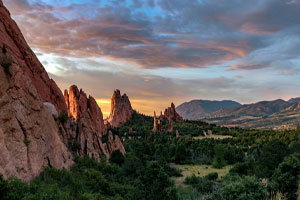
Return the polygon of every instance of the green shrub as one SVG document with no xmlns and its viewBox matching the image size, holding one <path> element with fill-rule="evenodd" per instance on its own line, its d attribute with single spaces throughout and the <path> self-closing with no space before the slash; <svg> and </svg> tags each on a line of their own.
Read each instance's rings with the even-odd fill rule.
<svg viewBox="0 0 300 200">
<path fill-rule="evenodd" d="M 112 163 L 114 163 L 120 166 L 121 165 L 124 163 L 125 159 L 124 155 L 119 151 L 121 150 L 116 150 L 114 151 L 113 151 L 110 157 L 109 161 Z"/>
<path fill-rule="evenodd" d="M 214 172 L 215 173 L 210 173 L 206 176 L 204 177 L 207 178 L 209 180 L 217 180 L 218 178 L 218 173 Z"/>
<path fill-rule="evenodd" d="M 72 152 L 76 152 L 81 149 L 81 147 L 77 140 L 72 140 L 71 142 L 71 139 L 68 143 L 68 149 Z"/>
<path fill-rule="evenodd" d="M 271 187 L 273 191 L 279 191 L 284 194 L 286 194 L 287 199 L 295 200 L 297 199 L 297 195 L 296 193 L 298 188 L 300 171 L 300 153 L 295 153 L 285 158 L 283 162 L 279 164 L 278 168 L 275 171 L 272 177 L 270 187 Z"/>
<path fill-rule="evenodd" d="M 213 167 L 216 168 L 220 169 L 221 168 L 225 166 L 226 166 L 226 161 L 224 155 L 225 157 L 226 150 L 225 145 L 219 144 L 214 147 L 215 157 L 213 163 Z"/>
<path fill-rule="evenodd" d="M 13 60 L 12 57 L 6 54 L 7 52 L 6 47 L 7 46 L 3 45 L 2 50 L 2 55 L 0 55 L 0 64 L 4 69 L 5 73 L 10 76 L 11 76 L 10 70 L 10 66 L 13 64 Z"/>
<path fill-rule="evenodd" d="M 232 180 L 228 183 L 222 188 L 222 199 L 227 200 L 251 200 L 266 199 L 267 195 L 267 188 L 262 184 L 260 180 L 253 176 L 252 177 L 246 176 L 242 177 L 237 177 L 237 179 L 236 180 Z"/>
<path fill-rule="evenodd" d="M 194 173 L 192 176 L 187 176 L 184 181 L 185 184 L 190 185 L 195 185 L 199 183 L 201 178 L 200 178 L 196 176 L 195 175 Z"/>
<path fill-rule="evenodd" d="M 24 140 L 24 144 L 27 146 L 29 146 L 29 145 L 31 141 L 26 137 Z"/>
<path fill-rule="evenodd" d="M 68 121 L 69 117 L 68 118 L 68 113 L 66 111 L 62 111 L 58 117 L 58 120 L 62 123 L 64 123 Z"/>
</svg>

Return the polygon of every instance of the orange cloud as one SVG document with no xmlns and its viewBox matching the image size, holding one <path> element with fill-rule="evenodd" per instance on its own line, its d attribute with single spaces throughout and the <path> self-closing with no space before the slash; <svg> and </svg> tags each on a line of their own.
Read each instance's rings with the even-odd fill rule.
<svg viewBox="0 0 300 200">
<path fill-rule="evenodd" d="M 245 33 L 255 34 L 259 35 L 266 34 L 272 34 L 277 32 L 281 29 L 280 28 L 279 26 L 260 26 L 260 25 L 249 22 L 244 24 L 241 27 L 241 31 Z"/>
</svg>

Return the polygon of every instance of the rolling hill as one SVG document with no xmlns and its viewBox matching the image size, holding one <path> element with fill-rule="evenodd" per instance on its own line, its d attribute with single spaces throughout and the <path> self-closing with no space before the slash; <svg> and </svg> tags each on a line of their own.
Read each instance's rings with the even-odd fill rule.
<svg viewBox="0 0 300 200">
<path fill-rule="evenodd" d="M 195 119 L 206 116 L 222 109 L 231 108 L 239 106 L 241 106 L 241 104 L 237 102 L 229 100 L 218 101 L 202 100 L 191 100 L 193 101 L 183 103 L 176 108 L 177 111 L 183 118 L 188 119 Z"/>
</svg>

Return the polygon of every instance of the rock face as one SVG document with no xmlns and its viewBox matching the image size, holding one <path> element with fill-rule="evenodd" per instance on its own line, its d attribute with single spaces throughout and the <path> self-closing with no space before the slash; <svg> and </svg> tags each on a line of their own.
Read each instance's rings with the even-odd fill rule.
<svg viewBox="0 0 300 200">
<path fill-rule="evenodd" d="M 124 94 L 121 96 L 120 90 L 115 90 L 111 100 L 111 111 L 108 121 L 112 127 L 116 127 L 122 123 L 124 123 L 130 119 L 133 113 L 133 110 L 130 103 L 129 99 L 126 94 Z"/>
<path fill-rule="evenodd" d="M 0 0 L 0 48 L 4 45 L 6 46 L 7 52 L 13 59 L 16 64 L 22 67 L 22 68 L 30 79 L 36 90 L 38 94 L 41 98 L 43 102 L 49 102 L 53 104 L 56 108 L 58 112 L 60 112 L 67 109 L 64 100 L 63 96 L 60 90 L 54 81 L 50 79 L 47 73 L 44 68 L 26 42 L 23 36 L 16 23 L 11 19 L 9 11 L 3 6 L 2 0 Z"/>
<path fill-rule="evenodd" d="M 120 136 L 115 135 L 114 137 L 111 131 L 109 131 L 108 140 L 107 145 L 108 151 L 110 154 L 114 151 L 116 150 L 120 150 L 121 153 L 123 153 L 123 156 L 126 152 L 125 149 L 119 137 Z"/>
<path fill-rule="evenodd" d="M 68 115 L 73 118 L 64 123 L 60 126 L 63 137 L 66 144 L 71 142 L 76 151 L 79 156 L 88 156 L 94 158 L 99 161 L 102 153 L 108 158 L 113 151 L 118 149 L 125 154 L 125 150 L 118 135 L 114 137 L 110 131 L 107 143 L 102 143 L 102 136 L 107 134 L 107 128 L 105 127 L 102 112 L 96 102 L 94 98 L 90 96 L 88 98 L 82 89 L 80 90 L 74 85 L 72 85 L 69 90 L 69 93 L 66 89 L 64 95 L 68 110 Z"/>
<path fill-rule="evenodd" d="M 183 120 L 183 119 L 176 111 L 174 103 L 171 103 L 171 107 L 166 108 L 164 113 L 164 117 L 168 118 L 169 120 L 169 118 L 177 120 Z"/>
<path fill-rule="evenodd" d="M 172 118 L 170 118 L 168 119 L 169 123 L 168 132 L 173 132 L 173 122 Z"/>
<path fill-rule="evenodd" d="M 1 62 L 0 71 L 0 172 L 5 178 L 10 177 L 16 177 L 21 179 L 27 181 L 38 175 L 46 165 L 57 168 L 69 168 L 73 162 L 71 155 L 60 138 L 58 132 L 58 128 L 52 115 L 44 105 L 43 102 L 49 102 L 55 105 L 58 110 L 63 110 L 66 106 L 61 92 L 56 85 L 48 76 L 44 69 L 26 43 L 22 35 L 15 22 L 11 19 L 8 11 L 0 0 L 0 45 L 1 49 L 5 44 L 6 50 L 0 52 L 2 58 L 7 57 L 11 57 L 12 62 L 5 67 Z"/>
<path fill-rule="evenodd" d="M 10 68 L 11 78 L 7 75 L 0 65 L 0 172 L 5 178 L 13 176 L 21 179 L 27 181 L 39 174 L 45 166 L 51 166 L 57 168 L 68 168 L 72 163 L 72 158 L 66 147 L 59 137 L 57 126 L 52 115 L 43 104 L 43 102 L 34 85 L 28 75 L 23 71 L 19 65 L 13 64 Z"/>
<path fill-rule="evenodd" d="M 27 181 L 39 175 L 45 166 L 48 166 L 60 169 L 64 168 L 68 169 L 73 163 L 73 158 L 67 147 L 74 151 L 80 156 L 89 156 L 99 160 L 102 153 L 108 158 L 113 151 L 118 149 L 125 155 L 125 150 L 119 137 L 115 136 L 111 133 L 107 134 L 107 129 L 104 125 L 102 113 L 94 98 L 85 94 L 81 89 L 80 92 L 76 86 L 71 86 L 70 92 L 65 91 L 65 99 L 62 93 L 53 80 L 49 78 L 45 70 L 27 44 L 15 22 L 10 18 L 10 14 L 7 9 L 3 6 L 2 0 L 0 0 L 0 172 L 5 178 L 14 177 Z M 132 111 L 130 103 L 126 95 L 118 98 L 116 94 L 114 113 L 114 121 L 121 121 L 127 118 Z M 102 139 L 103 135 L 107 136 L 107 141 L 103 144 Z M 63 111 L 67 111 L 70 117 L 62 115 Z M 59 116 L 55 122 L 54 116 Z"/>
</svg>

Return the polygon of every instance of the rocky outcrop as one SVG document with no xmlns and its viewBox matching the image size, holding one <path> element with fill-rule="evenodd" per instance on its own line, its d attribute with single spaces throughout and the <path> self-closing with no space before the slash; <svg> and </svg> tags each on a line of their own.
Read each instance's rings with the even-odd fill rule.
<svg viewBox="0 0 300 200">
<path fill-rule="evenodd" d="M 29 78 L 34 86 L 38 94 L 41 98 L 43 102 L 49 102 L 53 104 L 56 108 L 59 113 L 63 110 L 67 110 L 64 100 L 63 96 L 60 90 L 54 81 L 50 79 L 47 73 L 44 68 L 26 42 L 23 36 L 16 23 L 11 19 L 9 11 L 3 6 L 2 0 L 0 0 L 0 48 L 4 45 L 6 46 L 7 52 L 10 56 L 11 55 L 16 65 L 19 65 Z"/>
<path fill-rule="evenodd" d="M 132 110 L 131 104 L 127 95 L 125 94 L 124 94 L 121 96 L 120 90 L 115 90 L 111 100 L 111 111 L 110 115 L 108 119 L 109 124 L 113 127 L 116 127 L 122 123 L 124 123 L 130 119 L 133 113 L 133 108 Z"/>
<path fill-rule="evenodd" d="M 83 91 L 78 89 L 76 85 L 72 85 L 69 89 L 69 93 L 66 89 L 64 95 L 68 110 L 68 115 L 75 120 L 69 120 L 68 123 L 63 124 L 63 133 L 65 140 L 67 137 L 67 141 L 71 141 L 73 143 L 70 145 L 77 145 L 76 150 L 79 156 L 83 156 L 87 155 L 93 157 L 97 160 L 100 160 L 100 156 L 103 151 L 101 148 L 103 145 L 101 141 L 101 136 L 104 131 L 104 125 L 103 116 L 101 111 L 94 98 L 90 96 L 88 97 Z"/>
<path fill-rule="evenodd" d="M 0 73 L 0 172 L 5 178 L 10 177 L 15 177 L 27 181 L 38 175 L 46 165 L 57 168 L 69 168 L 73 162 L 70 154 L 58 134 L 59 130 L 49 109 L 44 104 L 45 101 L 55 105 L 56 109 L 60 110 L 67 109 L 61 92 L 56 85 L 48 76 L 45 70 L 27 44 L 15 22 L 11 19 L 10 14 L 3 4 L 0 0 L 0 44 L 1 50 L 0 54 L 2 61 L 5 59 L 10 62 L 0 62 Z"/>
<path fill-rule="evenodd" d="M 108 152 L 111 154 L 113 151 L 120 150 L 120 151 L 124 156 L 126 152 L 124 147 L 119 137 L 120 136 L 115 135 L 114 137 L 111 131 L 109 131 L 108 136 L 108 143 L 107 141 Z"/>
<path fill-rule="evenodd" d="M 169 132 L 173 132 L 173 120 L 183 120 L 183 119 L 176 111 L 175 106 L 172 102 L 171 105 L 171 107 L 166 108 L 163 116 L 162 111 L 157 119 L 155 111 L 154 113 L 154 119 L 153 132 L 161 132 L 166 130 Z M 162 125 L 163 120 L 167 120 L 169 125 L 167 128 L 163 128 Z"/>
<path fill-rule="evenodd" d="M 176 111 L 174 103 L 171 103 L 171 107 L 166 108 L 164 113 L 164 117 L 168 119 L 170 118 L 176 120 L 183 120 L 183 119 Z"/>
<path fill-rule="evenodd" d="M 169 118 L 168 121 L 169 123 L 168 132 L 173 132 L 173 122 L 172 118 Z"/>
<path fill-rule="evenodd" d="M 45 166 L 49 166 L 57 168 L 69 168 L 72 163 L 72 157 L 64 144 L 61 140 L 58 133 L 58 128 L 51 114 L 43 104 L 43 101 L 27 73 L 17 64 L 12 64 L 9 69 L 11 76 L 7 75 L 2 66 L 0 66 L 0 154 L 0 172 L 5 178 L 10 177 L 16 177 L 28 181 L 39 174 Z"/>
<path fill-rule="evenodd" d="M 153 132 L 161 132 L 162 130 L 162 126 L 160 118 L 158 118 L 157 119 L 156 114 L 154 111 L 154 119 Z"/>
<path fill-rule="evenodd" d="M 76 153 L 80 156 L 90 156 L 100 161 L 100 155 L 104 154 L 108 159 L 112 151 L 119 149 L 125 155 L 125 150 L 119 137 L 112 134 L 107 134 L 107 130 L 104 125 L 102 113 L 94 98 L 85 94 L 81 89 L 80 92 L 76 86 L 72 86 L 69 93 L 65 91 L 65 99 L 62 93 L 53 80 L 49 78 L 45 70 L 27 44 L 15 22 L 10 18 L 10 14 L 7 9 L 3 6 L 2 0 L 0 0 L 0 117 L 0 172 L 5 178 L 14 177 L 27 181 L 39 175 L 45 166 L 48 166 L 60 169 L 64 168 L 68 169 L 73 164 L 73 158 L 68 148 Z M 122 105 L 127 102 L 125 96 L 121 98 L 121 104 L 116 100 L 115 105 L 119 104 L 129 110 L 128 105 Z M 107 142 L 102 142 L 102 135 L 108 136 Z M 63 114 L 63 111 L 68 111 L 69 118 Z M 122 121 L 122 117 L 116 118 Z"/>
<path fill-rule="evenodd" d="M 80 118 L 90 118 L 91 123 L 92 122 L 89 126 L 93 127 L 96 132 L 102 133 L 104 128 L 103 114 L 96 101 L 92 96 L 87 97 L 87 96 L 82 89 L 80 90 L 74 85 L 72 85 L 69 89 L 69 94 L 67 90 L 65 90 L 64 95 L 67 107 L 68 115 L 76 120 Z"/>
<path fill-rule="evenodd" d="M 79 156 L 87 156 L 92 157 L 99 161 L 102 153 L 108 158 L 113 151 L 118 149 L 125 154 L 125 150 L 118 136 L 113 137 L 111 131 L 108 136 L 108 141 L 105 143 L 102 142 L 102 136 L 107 134 L 107 128 L 104 124 L 103 116 L 101 110 L 97 104 L 94 98 L 90 96 L 88 98 L 82 89 L 80 90 L 74 85 L 72 85 L 69 90 L 69 93 L 66 89 L 64 95 L 68 110 L 68 115 L 73 119 L 69 119 L 66 123 L 61 124 L 61 129 L 62 133 L 65 143 L 70 143 L 73 148 Z"/>
</svg>

